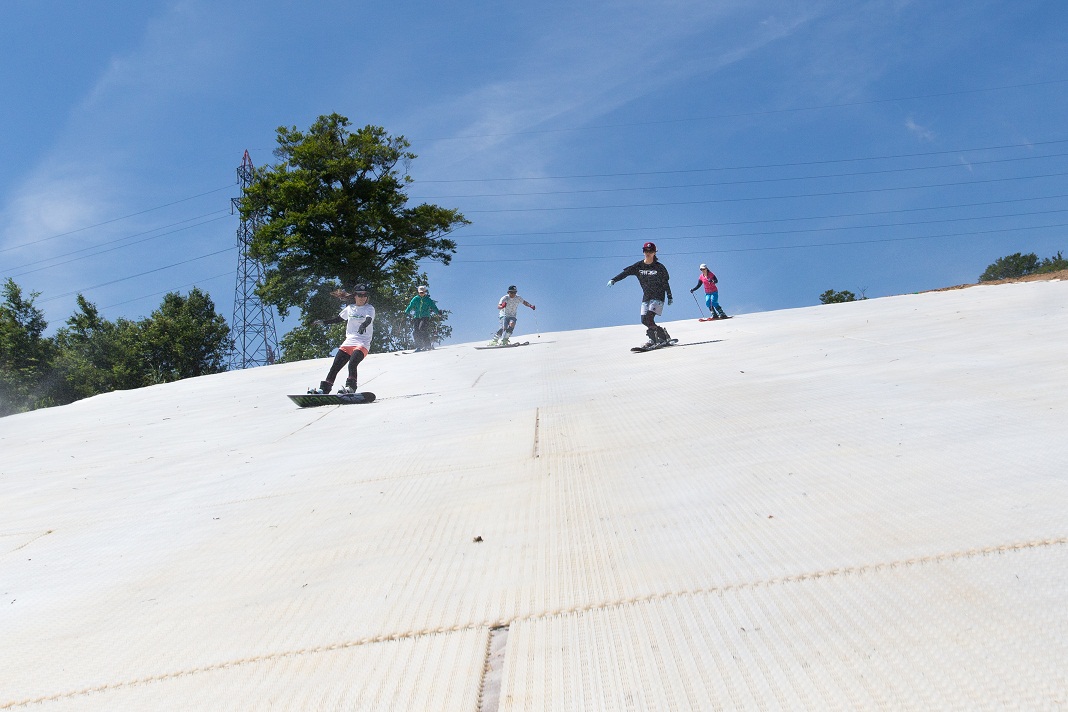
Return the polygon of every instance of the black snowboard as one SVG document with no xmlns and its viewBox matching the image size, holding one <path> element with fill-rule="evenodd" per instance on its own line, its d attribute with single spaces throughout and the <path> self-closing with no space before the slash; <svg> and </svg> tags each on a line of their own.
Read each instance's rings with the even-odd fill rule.
<svg viewBox="0 0 1068 712">
<path fill-rule="evenodd" d="M 374 393 L 368 392 L 359 392 L 348 394 L 316 394 L 288 395 L 289 398 L 301 408 L 329 405 L 338 405 L 370 403 L 374 401 L 376 397 Z"/>
<path fill-rule="evenodd" d="M 658 343 L 648 347 L 642 346 L 638 347 L 634 347 L 630 350 L 633 352 L 643 352 L 657 350 L 663 348 L 672 346 L 678 343 L 678 339 L 673 338 L 666 342 Z"/>
</svg>

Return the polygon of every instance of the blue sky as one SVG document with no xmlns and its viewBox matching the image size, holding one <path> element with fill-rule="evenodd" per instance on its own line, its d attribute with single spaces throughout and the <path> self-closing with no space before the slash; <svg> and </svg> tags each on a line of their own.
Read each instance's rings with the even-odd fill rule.
<svg viewBox="0 0 1068 712">
<path fill-rule="evenodd" d="M 148 316 L 166 293 L 200 286 L 230 319 L 236 270 L 235 170 L 247 148 L 255 165 L 272 164 L 277 126 L 307 127 L 321 114 L 341 112 L 356 126 L 378 124 L 412 142 L 411 197 L 460 209 L 473 223 L 454 234 L 461 247 L 451 266 L 427 265 L 432 295 L 453 314 L 454 341 L 480 340 L 496 329 L 496 301 L 513 282 L 538 312 L 521 311 L 517 334 L 635 323 L 635 341 L 643 338 L 635 279 L 606 289 L 607 280 L 639 257 L 643 241 L 657 242 L 677 299 L 663 317 L 668 321 L 702 315 L 688 292 L 703 261 L 720 276 L 721 304 L 732 314 L 814 305 L 825 289 L 848 290 L 878 297 L 971 282 L 996 258 L 1022 250 L 1046 257 L 1068 248 L 1068 6 L 1058 0 L 1001 2 L 837 1 L 442 3 L 115 1 L 102 10 L 77 2 L 13 0 L 0 9 L 0 94 L 0 276 L 36 293 L 53 331 L 72 314 L 80 291 L 110 319 Z"/>
</svg>

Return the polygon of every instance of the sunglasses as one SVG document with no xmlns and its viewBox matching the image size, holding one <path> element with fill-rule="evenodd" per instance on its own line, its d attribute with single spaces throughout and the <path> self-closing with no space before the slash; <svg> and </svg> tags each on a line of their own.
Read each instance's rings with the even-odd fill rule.
<svg viewBox="0 0 1068 712">
<path fill-rule="evenodd" d="M 358 293 L 353 293 L 353 296 L 356 297 L 364 298 L 368 297 L 368 293 L 364 292 L 356 292 Z"/>
</svg>

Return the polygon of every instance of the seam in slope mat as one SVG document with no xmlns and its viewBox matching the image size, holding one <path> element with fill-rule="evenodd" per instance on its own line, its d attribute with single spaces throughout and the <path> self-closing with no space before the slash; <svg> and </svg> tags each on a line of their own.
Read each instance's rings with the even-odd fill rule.
<svg viewBox="0 0 1068 712">
<path fill-rule="evenodd" d="M 1068 536 L 1063 536 L 917 557 L 874 564 L 842 567 L 741 583 L 647 594 L 620 599 L 533 613 L 506 620 L 491 620 L 465 623 L 431 629 L 374 635 L 359 639 L 302 649 L 270 653 L 157 675 L 117 682 L 35 698 L 0 703 L 0 710 L 11 709 L 117 689 L 148 684 L 196 674 L 267 661 L 346 649 L 360 646 L 484 628 L 495 629 L 506 629 L 516 622 L 534 621 L 545 618 L 614 608 L 649 601 L 665 600 L 676 597 L 736 591 L 821 579 L 860 575 L 901 567 L 921 566 L 1041 548 L 1068 545 Z"/>
<path fill-rule="evenodd" d="M 499 626 L 490 629 L 487 641 L 486 659 L 480 681 L 479 702 L 478 712 L 495 712 L 500 709 L 500 694 L 509 626 Z"/>
</svg>

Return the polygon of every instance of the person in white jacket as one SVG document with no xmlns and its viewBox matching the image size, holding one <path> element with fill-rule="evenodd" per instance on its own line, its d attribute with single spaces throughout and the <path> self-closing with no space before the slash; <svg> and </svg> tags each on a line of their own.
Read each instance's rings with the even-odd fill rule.
<svg viewBox="0 0 1068 712">
<path fill-rule="evenodd" d="M 507 293 L 501 298 L 498 304 L 500 328 L 495 334 L 490 342 L 490 346 L 507 345 L 516 325 L 518 308 L 520 304 L 535 310 L 535 305 L 529 303 L 517 294 L 517 287 L 513 285 L 508 287 Z"/>
</svg>

